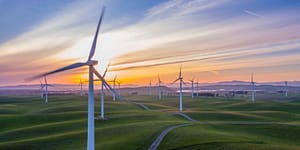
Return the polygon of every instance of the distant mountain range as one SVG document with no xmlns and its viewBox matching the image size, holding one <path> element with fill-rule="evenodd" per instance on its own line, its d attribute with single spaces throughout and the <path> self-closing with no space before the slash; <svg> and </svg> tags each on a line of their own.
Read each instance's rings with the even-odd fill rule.
<svg viewBox="0 0 300 150">
<path fill-rule="evenodd" d="M 250 83 L 243 81 L 238 81 L 227 81 L 212 83 L 199 83 L 199 91 L 204 90 L 227 91 L 246 90 L 250 90 Z M 36 95 L 40 94 L 41 89 L 40 84 L 34 84 L 32 85 L 24 85 L 4 86 L 0 86 L 0 95 Z M 79 84 L 53 84 L 52 83 L 53 87 L 49 87 L 49 92 L 53 94 L 53 93 L 60 94 L 69 94 L 73 93 L 74 94 L 79 93 L 80 88 Z M 282 82 L 262 82 L 256 83 L 255 90 L 273 92 L 283 91 L 285 88 L 283 80 Z M 149 85 L 137 85 L 132 84 L 128 85 L 121 85 L 121 93 L 130 93 L 149 94 Z M 288 81 L 288 91 L 295 93 L 300 93 L 300 81 Z M 161 88 L 164 93 L 167 94 L 173 93 L 178 90 L 178 84 L 172 84 L 174 85 L 167 84 L 163 84 Z M 187 83 L 183 86 L 183 90 L 191 90 L 191 84 Z M 157 93 L 157 86 L 153 84 L 152 89 L 152 93 Z M 95 86 L 95 91 L 98 92 L 100 91 L 100 87 L 97 83 Z M 83 86 L 83 91 L 87 91 L 87 85 Z"/>
<path fill-rule="evenodd" d="M 225 81 L 213 83 L 199 83 L 200 88 L 201 87 L 206 86 L 246 86 L 250 84 L 249 82 L 243 81 L 234 80 L 232 81 Z M 31 85 L 20 85 L 4 86 L 0 86 L 0 90 L 3 89 L 39 89 L 41 85 L 37 84 L 33 84 Z M 78 90 L 79 86 L 78 84 L 51 84 L 55 87 L 50 87 L 50 89 L 61 90 L 67 89 L 72 90 Z M 259 86 L 265 85 L 274 86 L 284 86 L 284 81 L 280 81 L 276 82 L 256 82 L 256 85 Z M 288 86 L 291 87 L 300 87 L 300 81 L 288 81 Z M 131 84 L 129 85 L 122 85 L 122 87 L 142 87 L 139 85 Z M 173 85 L 167 85 L 170 87 L 177 87 L 177 85 L 175 84 Z M 97 87 L 99 86 L 95 85 L 96 88 L 99 88 Z M 186 85 L 184 86 L 189 86 L 187 85 Z"/>
<path fill-rule="evenodd" d="M 238 85 L 249 85 L 250 83 L 250 82 L 234 80 L 232 81 L 225 81 L 213 83 L 199 83 L 199 86 L 214 86 L 233 85 L 231 86 Z M 40 84 L 32 84 L 30 85 L 16 85 L 4 86 L 0 86 L 0 90 L 3 89 L 36 89 L 40 88 Z M 53 89 L 58 89 L 62 88 L 65 89 L 67 88 L 71 90 L 73 89 L 76 90 L 79 88 L 79 85 L 73 84 L 51 84 L 54 86 Z M 284 81 L 280 81 L 276 82 L 256 82 L 257 87 L 258 86 L 263 85 L 280 86 L 284 86 Z M 288 86 L 290 86 L 295 87 L 300 86 L 300 81 L 288 81 Z M 130 84 L 126 85 L 121 86 L 123 87 L 140 87 L 140 85 Z M 177 85 L 175 84 L 173 85 L 169 85 L 167 86 L 173 87 Z M 97 84 L 95 87 L 97 88 Z"/>
<path fill-rule="evenodd" d="M 213 83 L 201 83 L 201 84 L 206 86 L 211 85 L 249 85 L 250 83 L 251 82 L 242 81 L 234 80 L 232 81 L 225 81 Z M 284 81 L 278 81 L 276 82 L 256 82 L 256 85 L 265 85 L 280 86 L 284 86 Z M 300 86 L 300 81 L 288 81 L 288 86 Z"/>
</svg>

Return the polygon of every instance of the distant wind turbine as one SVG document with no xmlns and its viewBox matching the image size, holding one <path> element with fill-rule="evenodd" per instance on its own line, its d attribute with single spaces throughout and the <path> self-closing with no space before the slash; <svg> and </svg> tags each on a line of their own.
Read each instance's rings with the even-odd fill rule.
<svg viewBox="0 0 300 150">
<path fill-rule="evenodd" d="M 111 87 L 104 79 L 101 75 L 93 66 L 98 64 L 98 61 L 92 59 L 95 53 L 96 46 L 97 42 L 97 39 L 101 23 L 104 15 L 105 9 L 105 7 L 103 7 L 99 20 L 96 31 L 91 48 L 88 59 L 86 62 L 82 62 L 76 63 L 70 65 L 50 72 L 46 73 L 27 79 L 28 80 L 32 80 L 40 78 L 44 76 L 53 74 L 81 67 L 86 66 L 90 67 L 89 68 L 89 76 L 88 97 L 88 125 L 87 146 L 87 150 L 94 150 L 95 146 L 94 135 L 94 118 L 95 120 L 94 113 L 94 79 L 93 75 L 95 74 L 105 85 L 107 87 L 115 94 L 115 90 L 111 88 Z"/>
<path fill-rule="evenodd" d="M 199 83 L 197 78 L 196 86 L 197 94 L 196 94 L 198 98 L 199 94 Z"/>
<path fill-rule="evenodd" d="M 251 86 L 251 100 L 253 104 L 255 101 L 255 83 L 253 79 L 253 73 L 251 73 L 251 84 L 250 82 Z"/>
<path fill-rule="evenodd" d="M 47 79 L 45 75 L 44 77 L 45 85 L 44 83 L 45 91 L 45 103 L 48 103 L 48 86 L 54 86 L 47 83 Z"/>
<path fill-rule="evenodd" d="M 83 83 L 81 77 L 80 80 L 80 96 L 83 96 Z"/>
<path fill-rule="evenodd" d="M 44 97 L 44 93 L 43 89 L 45 86 L 40 80 L 40 85 L 41 99 L 45 98 Z"/>
<path fill-rule="evenodd" d="M 118 87 L 118 94 L 120 97 L 121 93 L 121 88 L 120 85 L 121 87 L 121 82 L 119 81 L 117 81 Z"/>
<path fill-rule="evenodd" d="M 162 82 L 158 73 L 158 98 L 160 101 L 162 97 L 161 84 Z"/>
<path fill-rule="evenodd" d="M 104 116 L 104 87 L 105 85 L 103 81 L 101 83 L 101 102 L 100 103 L 101 107 L 100 105 L 101 111 L 100 109 L 101 114 L 100 115 L 100 119 L 104 120 L 105 119 Z M 105 78 L 109 65 L 110 64 L 108 64 L 103 75 L 103 78 Z"/>
<path fill-rule="evenodd" d="M 110 81 L 107 82 L 113 82 L 113 87 L 116 91 L 116 84 L 117 80 L 115 79 L 117 79 L 117 75 L 115 75 L 114 79 Z M 115 101 L 116 97 L 115 93 L 114 95 L 113 93 L 113 101 Z"/>
<path fill-rule="evenodd" d="M 171 83 L 173 84 L 179 80 L 180 82 L 179 81 L 180 85 L 180 98 L 179 109 L 181 113 L 182 111 L 182 85 L 184 81 L 183 80 L 182 74 L 181 69 L 182 71 L 182 65 L 180 65 L 180 69 L 178 78 Z"/>
<path fill-rule="evenodd" d="M 192 95 L 192 98 L 194 98 L 194 78 L 191 80 L 190 81 L 192 85 L 192 93 L 191 91 Z"/>
<path fill-rule="evenodd" d="M 287 98 L 288 94 L 288 85 L 287 87 L 288 82 L 287 81 L 283 82 L 285 83 L 285 95 Z"/>
<path fill-rule="evenodd" d="M 151 97 L 152 93 L 152 81 L 150 79 L 149 86 L 149 94 Z"/>
</svg>

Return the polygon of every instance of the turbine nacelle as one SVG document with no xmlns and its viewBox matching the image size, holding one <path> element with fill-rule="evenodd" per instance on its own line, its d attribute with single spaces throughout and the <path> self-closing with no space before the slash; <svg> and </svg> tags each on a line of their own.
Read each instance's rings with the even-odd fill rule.
<svg viewBox="0 0 300 150">
<path fill-rule="evenodd" d="M 86 63 L 87 65 L 92 66 L 99 64 L 98 63 L 98 61 L 96 60 L 88 60 Z"/>
</svg>

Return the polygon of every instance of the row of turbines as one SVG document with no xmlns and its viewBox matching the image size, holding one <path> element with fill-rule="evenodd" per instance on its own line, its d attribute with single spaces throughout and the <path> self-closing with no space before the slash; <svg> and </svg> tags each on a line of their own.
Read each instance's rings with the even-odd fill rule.
<svg viewBox="0 0 300 150">
<path fill-rule="evenodd" d="M 95 139 L 94 134 L 95 136 L 94 128 L 95 122 L 94 124 L 95 119 L 94 112 L 94 81 L 101 81 L 101 93 L 100 98 L 101 96 L 100 106 L 101 104 L 100 111 L 100 119 L 104 119 L 104 88 L 105 88 L 112 93 L 114 102 L 117 98 L 123 100 L 120 94 L 120 90 L 117 94 L 116 89 L 118 83 L 119 90 L 120 88 L 120 82 L 116 81 L 117 76 L 111 81 L 106 81 L 105 78 L 108 68 L 109 64 L 102 76 L 97 70 L 93 67 L 98 64 L 98 60 L 93 60 L 93 56 L 94 56 L 97 43 L 98 36 L 101 24 L 105 11 L 105 7 L 103 7 L 100 16 L 92 44 L 88 58 L 86 62 L 78 62 L 64 67 L 59 69 L 55 70 L 39 75 L 33 77 L 28 79 L 29 81 L 41 78 L 44 78 L 45 83 L 41 83 L 41 97 L 45 99 L 45 103 L 49 102 L 48 101 L 48 86 L 53 86 L 47 83 L 46 75 L 47 76 L 76 68 L 88 66 L 89 71 L 88 72 L 88 120 L 87 143 L 87 150 L 95 150 Z M 181 65 L 178 77 L 171 83 L 173 84 L 179 81 L 179 87 L 180 91 L 179 98 L 179 111 L 182 112 L 183 99 L 182 84 L 185 84 L 182 74 L 182 67 Z M 161 86 L 162 82 L 158 74 L 158 99 L 162 99 L 162 91 Z M 253 80 L 253 75 L 251 75 L 252 102 L 254 102 L 255 84 Z M 80 95 L 83 96 L 83 82 L 84 81 L 80 80 Z M 191 80 L 192 86 L 192 98 L 194 98 L 194 80 Z M 150 80 L 150 87 L 149 94 L 153 95 L 151 88 L 152 84 Z M 198 87 L 198 81 L 196 82 L 197 92 L 197 97 L 199 92 L 198 90 L 199 86 Z M 113 84 L 113 88 L 107 83 L 112 82 Z M 98 79 L 94 79 L 94 75 L 96 75 Z M 287 88 L 286 89 L 286 97 L 287 95 Z M 286 86 L 287 86 L 287 82 L 285 82 Z"/>
<path fill-rule="evenodd" d="M 183 79 L 182 72 L 182 65 L 180 65 L 179 75 L 178 76 L 171 84 L 173 84 L 179 81 L 179 111 L 182 112 L 183 98 L 183 84 L 186 84 Z M 251 102 L 254 103 L 255 101 L 255 83 L 253 77 L 253 73 L 251 73 L 250 87 L 251 95 Z M 190 80 L 192 90 L 191 94 L 193 99 L 195 95 L 194 84 L 196 83 L 196 95 L 198 98 L 199 94 L 199 84 L 198 79 L 195 83 L 194 79 Z M 158 95 L 158 99 L 161 100 L 162 96 L 162 88 L 161 84 L 163 83 L 161 80 L 159 74 L 158 76 Z M 287 98 L 288 95 L 288 85 L 286 80 L 284 83 L 285 87 L 284 94 Z M 150 79 L 149 86 L 149 95 L 152 95 L 152 82 Z"/>
</svg>

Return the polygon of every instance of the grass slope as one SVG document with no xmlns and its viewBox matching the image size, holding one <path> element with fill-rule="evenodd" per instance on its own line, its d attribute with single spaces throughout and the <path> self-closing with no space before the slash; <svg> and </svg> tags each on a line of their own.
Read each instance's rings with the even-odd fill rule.
<svg viewBox="0 0 300 150">
<path fill-rule="evenodd" d="M 191 123 L 192 125 L 175 129 L 170 132 L 161 143 L 158 149 L 274 149 L 300 149 L 300 129 L 299 125 L 300 121 L 300 107 L 299 96 L 288 97 L 289 102 L 282 102 L 282 96 L 279 101 L 274 97 L 263 97 L 254 104 L 239 98 L 230 99 L 226 98 L 216 98 L 202 97 L 193 99 L 186 97 L 183 98 L 184 113 L 197 120 L 209 123 L 205 124 L 192 123 L 177 115 L 172 112 L 178 112 L 179 101 L 177 97 L 168 96 L 159 101 L 153 96 L 129 96 L 125 97 L 133 102 L 142 103 L 154 111 L 146 111 L 142 109 L 134 103 L 128 102 L 112 101 L 111 97 L 105 97 L 105 116 L 109 119 L 105 121 L 95 120 L 95 139 L 96 149 L 126 149 L 130 150 L 139 149 L 147 149 L 161 132 L 168 127 L 173 125 L 185 123 Z M 41 149 L 45 150 L 60 149 L 86 149 L 87 123 L 87 97 L 71 96 L 49 97 L 49 103 L 45 104 L 39 97 L 6 97 L 0 97 L 0 149 Z M 253 122 L 267 122 L 271 124 L 238 125 L 229 123 L 242 122 L 240 121 Z M 99 97 L 96 97 L 95 110 L 95 117 L 99 116 Z M 269 122 L 277 122 L 273 125 Z"/>
</svg>

